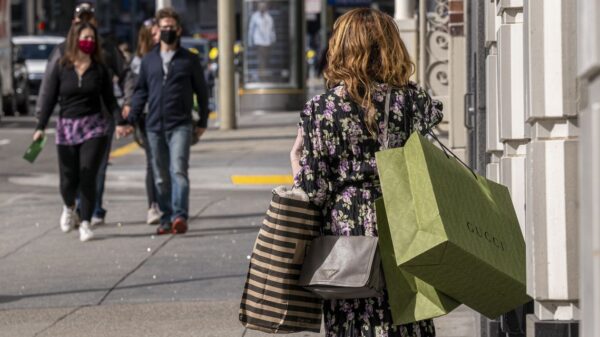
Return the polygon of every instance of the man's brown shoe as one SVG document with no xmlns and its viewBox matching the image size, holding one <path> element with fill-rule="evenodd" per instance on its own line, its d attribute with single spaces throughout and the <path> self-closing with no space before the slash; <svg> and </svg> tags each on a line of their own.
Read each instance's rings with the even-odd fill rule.
<svg viewBox="0 0 600 337">
<path fill-rule="evenodd" d="M 172 233 L 175 234 L 182 234 L 186 233 L 188 228 L 187 224 L 187 220 L 181 217 L 178 217 L 173 221 L 172 226 Z"/>
</svg>

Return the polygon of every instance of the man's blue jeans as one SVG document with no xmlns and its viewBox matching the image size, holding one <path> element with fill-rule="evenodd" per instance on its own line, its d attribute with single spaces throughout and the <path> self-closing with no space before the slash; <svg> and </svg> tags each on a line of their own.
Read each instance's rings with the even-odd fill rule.
<svg viewBox="0 0 600 337">
<path fill-rule="evenodd" d="M 188 173 L 191 141 L 193 129 L 192 125 L 184 125 L 165 131 L 159 132 L 147 131 L 148 144 L 152 155 L 152 165 L 157 193 L 158 204 L 163 214 L 161 219 L 161 223 L 167 223 L 172 221 L 179 216 L 188 220 L 189 194 L 189 182 Z"/>
</svg>

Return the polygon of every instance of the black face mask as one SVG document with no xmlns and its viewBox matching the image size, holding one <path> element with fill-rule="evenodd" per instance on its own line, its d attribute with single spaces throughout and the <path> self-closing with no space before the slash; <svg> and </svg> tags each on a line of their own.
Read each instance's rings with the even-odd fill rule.
<svg viewBox="0 0 600 337">
<path fill-rule="evenodd" d="M 167 44 L 170 45 L 174 44 L 177 40 L 177 31 L 173 30 L 161 30 L 160 39 Z"/>
</svg>

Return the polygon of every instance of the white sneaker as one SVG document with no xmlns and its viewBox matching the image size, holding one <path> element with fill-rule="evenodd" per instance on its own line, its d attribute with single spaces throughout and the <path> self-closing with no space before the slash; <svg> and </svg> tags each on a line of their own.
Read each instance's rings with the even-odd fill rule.
<svg viewBox="0 0 600 337">
<path fill-rule="evenodd" d="M 93 216 L 91 219 L 91 227 L 99 226 L 104 224 L 104 218 L 98 217 Z"/>
<path fill-rule="evenodd" d="M 79 222 L 79 218 L 76 212 L 74 207 L 72 208 L 71 208 L 67 206 L 63 206 L 63 211 L 60 218 L 60 227 L 62 231 L 62 232 L 66 233 L 71 231 Z"/>
<path fill-rule="evenodd" d="M 90 224 L 86 221 L 82 221 L 79 228 L 80 237 L 80 241 L 85 242 L 90 240 L 94 238 L 94 234 L 90 228 Z"/>
<path fill-rule="evenodd" d="M 156 204 L 152 204 L 147 213 L 147 223 L 148 225 L 159 224 L 161 219 L 162 214 Z"/>
</svg>

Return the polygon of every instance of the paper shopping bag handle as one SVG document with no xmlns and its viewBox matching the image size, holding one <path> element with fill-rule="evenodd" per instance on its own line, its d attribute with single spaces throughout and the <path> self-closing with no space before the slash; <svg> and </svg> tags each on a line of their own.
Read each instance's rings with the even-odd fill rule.
<svg viewBox="0 0 600 337">
<path fill-rule="evenodd" d="M 449 158 L 450 158 L 449 154 L 457 160 L 464 166 L 474 175 L 475 179 L 479 179 L 476 173 L 454 153 L 447 147 L 442 143 L 431 129 L 428 129 L 427 134 L 431 136 L 433 139 L 437 141 L 445 155 Z"/>
</svg>

